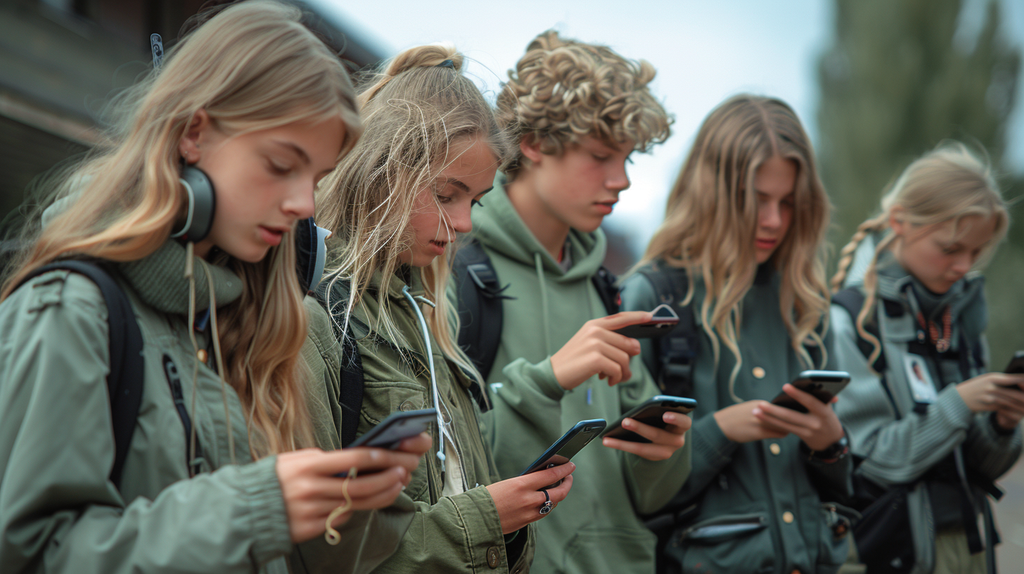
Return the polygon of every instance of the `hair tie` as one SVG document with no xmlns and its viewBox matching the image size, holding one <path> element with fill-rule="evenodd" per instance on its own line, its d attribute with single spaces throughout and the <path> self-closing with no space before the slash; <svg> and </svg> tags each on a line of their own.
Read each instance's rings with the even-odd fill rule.
<svg viewBox="0 0 1024 574">
<path fill-rule="evenodd" d="M 436 66 L 437 67 L 444 67 L 448 68 L 455 69 L 455 65 L 453 61 L 450 59 L 446 59 Z"/>
</svg>

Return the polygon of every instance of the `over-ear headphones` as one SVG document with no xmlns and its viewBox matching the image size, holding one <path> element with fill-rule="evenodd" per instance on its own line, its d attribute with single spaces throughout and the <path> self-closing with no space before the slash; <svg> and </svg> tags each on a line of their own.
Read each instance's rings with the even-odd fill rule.
<svg viewBox="0 0 1024 574">
<path fill-rule="evenodd" d="M 185 165 L 182 169 L 180 181 L 186 192 L 188 205 L 186 219 L 181 229 L 172 233 L 171 238 L 180 238 L 194 243 L 203 240 L 212 229 L 216 204 L 216 197 L 213 184 L 205 172 L 195 166 Z M 316 225 L 314 219 L 311 217 L 296 223 L 295 234 L 298 281 L 304 292 L 314 291 L 324 274 L 326 255 L 325 239 L 330 235 L 330 231 Z"/>
<path fill-rule="evenodd" d="M 197 167 L 190 165 L 185 165 L 182 169 L 179 181 L 184 188 L 187 196 L 187 211 L 185 223 L 180 230 L 172 232 L 171 238 L 181 238 L 192 243 L 200 241 L 208 235 L 212 227 L 216 203 L 216 198 L 213 184 L 205 172 Z"/>
</svg>

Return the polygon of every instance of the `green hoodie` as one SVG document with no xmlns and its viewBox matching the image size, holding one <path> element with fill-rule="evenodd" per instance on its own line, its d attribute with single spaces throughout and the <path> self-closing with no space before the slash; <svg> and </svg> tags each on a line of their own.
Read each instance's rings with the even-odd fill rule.
<svg viewBox="0 0 1024 574">
<path fill-rule="evenodd" d="M 244 411 L 238 397 L 206 364 L 199 364 L 192 407 L 194 353 L 187 324 L 188 282 L 183 276 L 187 252 L 171 240 L 145 259 L 118 265 L 119 281 L 130 299 L 142 333 L 145 375 L 140 412 L 124 468 L 120 492 L 107 478 L 115 456 L 106 378 L 109 369 L 107 311 L 100 290 L 88 278 L 65 271 L 50 271 L 30 280 L 0 305 L 0 563 L 5 574 L 36 571 L 109 574 L 123 572 L 289 572 L 288 555 L 293 549 L 274 456 L 251 462 Z M 359 512 L 345 525 L 340 546 L 328 548 L 322 538 L 302 544 L 302 557 L 291 553 L 291 572 L 350 572 L 350 563 L 369 516 Z M 184 432 L 168 384 L 167 361 L 176 367 L 202 452 L 201 473 L 189 480 Z M 227 269 L 210 266 L 218 306 L 229 304 L 241 295 L 241 281 Z M 393 546 L 404 525 L 385 514 L 375 520 L 370 537 Z M 195 263 L 198 310 L 208 307 L 207 282 L 202 265 Z M 231 464 L 227 428 L 233 430 L 235 464 Z M 201 349 L 209 348 L 206 332 L 195 332 Z M 361 572 L 377 564 L 364 559 Z"/>
<path fill-rule="evenodd" d="M 436 453 L 439 442 L 435 428 L 434 448 L 424 456 L 398 503 L 416 507 L 413 520 L 396 553 L 376 571 L 382 573 L 438 573 L 462 571 L 476 573 L 518 574 L 528 571 L 533 547 L 532 527 L 526 528 L 506 544 L 495 504 L 486 486 L 498 480 L 490 452 L 481 435 L 476 405 L 468 391 L 472 381 L 454 364 L 447 360 L 431 335 L 431 346 L 438 390 L 455 444 L 446 444 L 446 470 L 450 473 L 456 459 L 463 476 L 457 493 L 449 491 Z M 364 376 L 364 392 L 357 435 L 364 434 L 394 412 L 434 407 L 426 348 L 417 314 L 402 291 L 407 286 L 412 296 L 424 295 L 418 273 L 402 272 L 416 278 L 409 283 L 394 276 L 385 295 L 381 295 L 379 272 L 353 313 L 350 326 L 357 341 Z M 305 303 L 312 317 L 310 334 L 304 353 L 313 368 L 314 376 L 326 381 L 317 411 L 332 411 L 334 420 L 328 429 L 316 429 L 322 448 L 337 448 L 342 416 L 347 416 L 340 402 L 340 381 L 336 375 L 342 362 L 341 345 L 337 340 L 327 311 L 311 296 Z M 401 342 L 383 332 L 369 331 L 379 313 L 381 296 L 389 298 L 391 318 L 405 342 Z M 348 297 L 340 282 L 334 284 L 330 299 L 332 306 Z M 333 320 L 342 322 L 345 316 L 338 314 Z"/>
<path fill-rule="evenodd" d="M 646 399 L 659 393 L 638 356 L 631 363 L 633 378 L 613 387 L 595 376 L 568 393 L 562 389 L 553 375 L 550 359 L 587 321 L 607 314 L 592 281 L 603 260 L 607 244 L 603 233 L 570 232 L 572 266 L 565 272 L 527 228 L 497 181 L 494 189 L 473 212 L 474 233 L 490 257 L 502 286 L 508 284 L 504 304 L 502 333 L 494 366 L 487 380 L 494 408 L 483 417 L 501 477 L 517 476 L 554 441 L 580 420 L 602 418 L 611 422 Z M 595 573 L 654 572 L 655 537 L 643 524 L 638 515 L 656 511 L 676 493 L 689 475 L 690 451 L 688 444 L 666 461 L 655 462 L 605 447 L 597 440 L 574 457 L 577 467 L 571 492 L 549 516 L 539 522 L 535 567 L 539 572 Z"/>
</svg>

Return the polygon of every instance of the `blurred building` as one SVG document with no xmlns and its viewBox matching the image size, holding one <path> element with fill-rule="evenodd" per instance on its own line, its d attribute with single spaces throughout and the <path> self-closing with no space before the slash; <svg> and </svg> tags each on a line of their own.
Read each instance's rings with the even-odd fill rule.
<svg viewBox="0 0 1024 574">
<path fill-rule="evenodd" d="M 150 34 L 159 33 L 169 48 L 185 21 L 203 7 L 227 2 L 211 0 L 5 0 L 0 3 L 0 174 L 0 216 L 4 235 L 15 222 L 10 213 L 20 204 L 32 179 L 61 161 L 86 150 L 100 135 L 98 123 L 104 104 L 120 89 L 132 84 L 151 68 Z M 344 24 L 307 6 L 309 24 L 356 69 L 380 60 L 383 56 L 359 40 Z"/>
</svg>

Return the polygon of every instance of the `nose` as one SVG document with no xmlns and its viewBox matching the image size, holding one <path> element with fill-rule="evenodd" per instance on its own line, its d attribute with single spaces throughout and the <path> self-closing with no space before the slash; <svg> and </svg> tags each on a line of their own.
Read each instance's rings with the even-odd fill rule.
<svg viewBox="0 0 1024 574">
<path fill-rule="evenodd" d="M 781 227 L 781 219 L 780 206 L 778 202 L 771 201 L 767 201 L 760 204 L 758 210 L 758 222 L 760 227 L 773 230 Z"/>
<path fill-rule="evenodd" d="M 472 230 L 471 211 L 472 204 L 467 201 L 461 203 L 457 206 L 447 211 L 450 227 L 457 233 L 468 233 Z"/>
<path fill-rule="evenodd" d="M 967 274 L 973 266 L 975 258 L 970 252 L 965 252 L 957 255 L 953 262 L 952 269 L 956 274 L 961 276 Z"/>
<path fill-rule="evenodd" d="M 617 163 L 610 169 L 606 176 L 605 185 L 607 189 L 616 192 L 620 192 L 628 188 L 631 184 L 627 173 L 624 160 L 621 164 Z"/>
<path fill-rule="evenodd" d="M 292 186 L 282 205 L 282 211 L 298 220 L 308 218 L 314 216 L 315 208 L 314 195 L 315 181 L 308 184 L 298 183 Z"/>
</svg>

